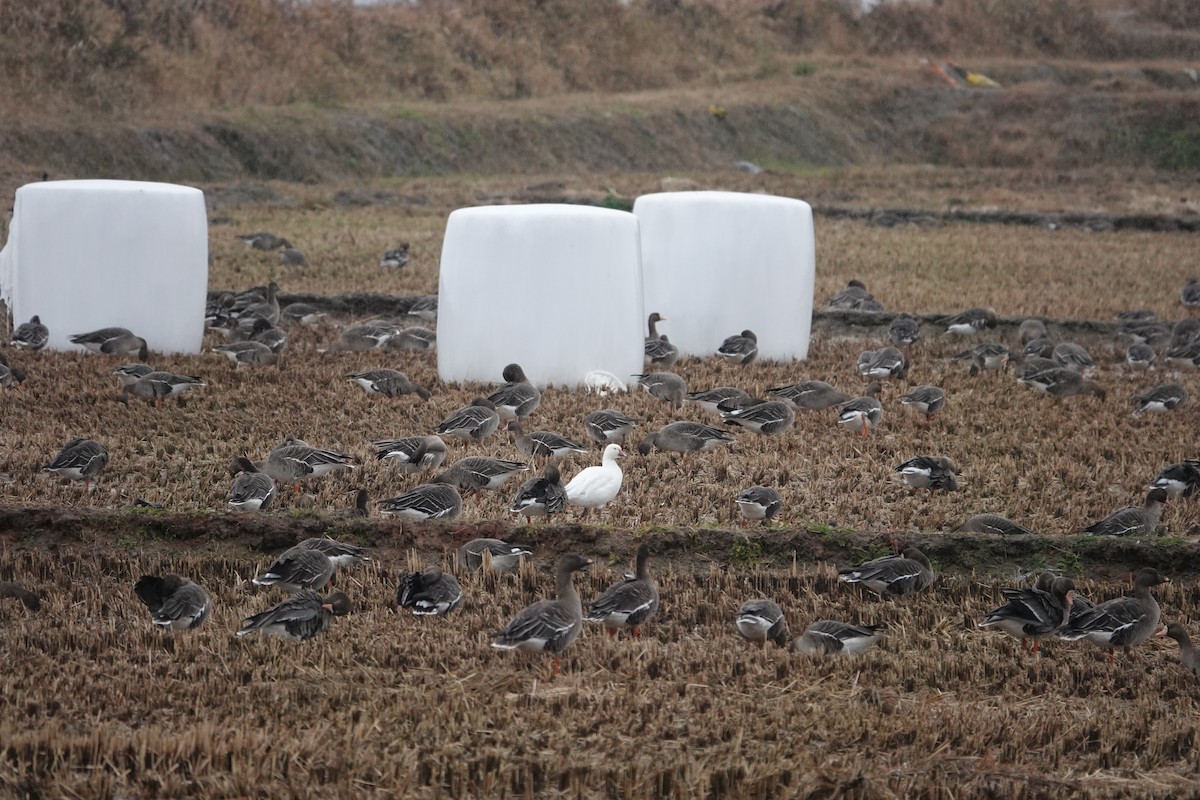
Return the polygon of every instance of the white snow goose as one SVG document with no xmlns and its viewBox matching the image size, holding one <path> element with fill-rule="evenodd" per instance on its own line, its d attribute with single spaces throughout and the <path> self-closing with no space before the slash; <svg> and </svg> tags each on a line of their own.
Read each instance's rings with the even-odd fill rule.
<svg viewBox="0 0 1200 800">
<path fill-rule="evenodd" d="M 624 451 L 619 445 L 610 444 L 605 447 L 601 465 L 587 467 L 576 474 L 565 487 L 568 505 L 584 508 L 584 517 L 592 508 L 601 508 L 614 499 L 621 489 L 624 474 L 617 460 L 625 457 Z"/>
</svg>

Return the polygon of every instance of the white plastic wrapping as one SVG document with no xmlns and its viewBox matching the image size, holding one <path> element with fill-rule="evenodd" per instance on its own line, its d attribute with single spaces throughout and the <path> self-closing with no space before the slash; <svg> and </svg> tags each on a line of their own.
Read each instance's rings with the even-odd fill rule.
<svg viewBox="0 0 1200 800">
<path fill-rule="evenodd" d="M 809 343 L 815 275 L 815 244 L 811 206 L 803 201 L 775 196 L 727 192 L 671 192 L 637 197 L 633 211 L 640 223 L 645 309 L 668 318 L 658 327 L 683 354 L 706 357 L 714 355 L 724 338 L 748 329 L 756 333 L 760 359 L 788 360 L 806 358 Z"/>
<path fill-rule="evenodd" d="M 533 383 L 578 388 L 590 372 L 605 371 L 628 381 L 631 374 L 642 372 L 644 326 L 637 218 L 628 212 L 564 205 L 466 207 L 455 211 L 448 218 L 440 266 L 437 358 L 440 379 L 450 382 L 476 381 L 499 382 L 505 364 L 518 362 Z"/>
<path fill-rule="evenodd" d="M 82 349 L 68 341 L 71 335 L 111 326 L 126 327 L 146 340 L 151 351 L 197 353 L 202 343 L 208 275 L 207 221 L 203 193 L 196 188 L 160 183 L 105 180 L 34 182 L 17 189 L 8 240 L 0 255 L 0 293 L 8 304 L 15 326 L 38 314 L 51 333 L 47 347 L 59 350 Z"/>
</svg>

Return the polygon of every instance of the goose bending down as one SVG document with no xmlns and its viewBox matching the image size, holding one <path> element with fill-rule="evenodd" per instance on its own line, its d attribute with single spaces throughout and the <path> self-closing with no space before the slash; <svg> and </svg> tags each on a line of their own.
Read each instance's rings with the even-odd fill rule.
<svg viewBox="0 0 1200 800">
<path fill-rule="evenodd" d="M 1169 497 L 1190 497 L 1200 489 L 1200 460 L 1193 460 L 1189 459 L 1169 466 L 1162 470 L 1152 483 L 1150 487 L 1163 489 Z"/>
<path fill-rule="evenodd" d="M 748 520 L 755 520 L 765 525 L 768 521 L 774 518 L 782 508 L 782 499 L 780 493 L 773 488 L 755 485 L 738 494 L 735 499 L 741 518 L 742 526 Z"/>
<path fill-rule="evenodd" d="M 1153 487 L 1147 495 L 1143 507 L 1124 507 L 1113 512 L 1104 518 L 1083 529 L 1088 535 L 1125 536 L 1153 536 L 1160 522 L 1164 504 L 1168 502 L 1168 495 L 1165 489 Z"/>
<path fill-rule="evenodd" d="M 335 570 L 334 561 L 321 551 L 300 545 L 296 545 L 285 551 L 268 567 L 251 581 L 256 585 L 280 588 L 287 593 L 295 593 L 304 589 L 320 589 L 330 584 Z"/>
<path fill-rule="evenodd" d="M 567 504 L 567 496 L 565 488 L 562 484 L 558 467 L 553 464 L 546 464 L 542 476 L 526 481 L 517 492 L 509 510 L 527 517 L 542 517 L 549 523 L 553 515 L 564 511 Z"/>
<path fill-rule="evenodd" d="M 676 373 L 670 372 L 656 372 L 652 373 L 635 375 L 640 386 L 652 396 L 662 401 L 671 403 L 675 409 L 681 408 L 687 391 L 686 381 Z"/>
<path fill-rule="evenodd" d="M 582 454 L 587 452 L 586 446 L 552 431 L 536 431 L 526 434 L 519 422 L 514 421 L 509 423 L 508 428 L 513 435 L 518 452 L 526 456 L 559 459 L 575 454 Z"/>
<path fill-rule="evenodd" d="M 353 455 L 345 453 L 313 447 L 289 435 L 282 444 L 272 449 L 262 467 L 262 471 L 281 483 L 293 483 L 294 490 L 298 491 L 300 479 L 311 477 L 321 477 L 336 470 L 355 468 Z"/>
<path fill-rule="evenodd" d="M 954 528 L 954 532 L 995 534 L 1000 535 L 1010 535 L 1033 534 L 1033 531 L 1000 515 L 985 513 L 973 516 Z"/>
<path fill-rule="evenodd" d="M 475 397 L 470 404 L 455 411 L 440 423 L 435 432 L 440 435 L 456 438 L 464 442 L 481 441 L 495 433 L 499 428 L 501 419 L 495 403 L 484 397 Z"/>
<path fill-rule="evenodd" d="M 373 321 L 357 324 L 343 329 L 337 342 L 333 345 L 332 349 L 356 352 L 368 352 L 381 349 L 400 334 L 400 329 L 393 324 L 380 321 Z"/>
<path fill-rule="evenodd" d="M 1104 400 L 1107 394 L 1105 389 L 1093 381 L 1084 379 L 1080 373 L 1068 367 L 1061 367 L 1041 370 L 1023 378 L 1018 378 L 1018 382 L 1057 398 L 1081 395 L 1094 395 Z"/>
<path fill-rule="evenodd" d="M 928 559 L 918 548 L 909 546 L 899 555 L 894 555 L 872 560 L 856 566 L 838 569 L 840 580 L 852 584 L 860 583 L 881 596 L 896 597 L 913 595 L 927 588 L 933 582 L 934 574 Z"/>
<path fill-rule="evenodd" d="M 10 343 L 13 347 L 34 351 L 42 350 L 48 341 L 49 333 L 48 327 L 42 323 L 38 315 L 33 315 L 28 322 L 18 325 L 11 338 Z"/>
<path fill-rule="evenodd" d="M 325 556 L 334 567 L 347 567 L 354 564 L 371 560 L 362 547 L 327 537 L 313 537 L 303 540 L 296 546 L 318 552 Z"/>
<path fill-rule="evenodd" d="M 883 408 L 877 397 L 882 390 L 882 384 L 878 381 L 872 381 L 866 388 L 864 395 L 850 400 L 842 404 L 839 411 L 838 424 L 844 426 L 852 432 L 859 432 L 864 438 L 868 436 L 871 430 L 879 424 L 883 417 Z"/>
<path fill-rule="evenodd" d="M 36 593 L 21 586 L 15 583 L 7 581 L 0 581 L 0 599 L 8 597 L 19 599 L 25 607 L 31 611 L 40 611 L 42 606 L 41 600 Z"/>
<path fill-rule="evenodd" d="M 529 470 L 528 466 L 521 462 L 482 456 L 469 456 L 458 460 L 436 478 L 434 482 L 451 484 L 460 491 L 468 494 L 481 491 L 498 489 L 515 474 Z"/>
<path fill-rule="evenodd" d="M 565 486 L 568 504 L 584 508 L 584 517 L 592 508 L 601 508 L 616 497 L 621 488 L 623 480 L 623 472 L 617 460 L 625 457 L 624 451 L 618 444 L 610 444 L 605 447 L 601 465 L 587 467 L 576 474 Z"/>
<path fill-rule="evenodd" d="M 969 335 L 977 334 L 985 329 L 996 328 L 998 318 L 994 309 L 989 307 L 975 307 L 954 315 L 943 318 L 940 322 L 944 325 L 946 334 Z"/>
<path fill-rule="evenodd" d="M 139 360 L 145 362 L 148 358 L 148 347 L 145 339 L 135 335 L 128 329 L 121 327 L 108 327 L 89 332 L 73 335 L 69 337 L 71 343 L 82 346 L 92 352 L 111 355 L 135 354 Z"/>
<path fill-rule="evenodd" d="M 1061 342 L 1053 348 L 1051 358 L 1069 368 L 1082 371 L 1095 365 L 1094 359 L 1083 346 L 1073 342 Z"/>
<path fill-rule="evenodd" d="M 408 242 L 402 242 L 399 247 L 386 249 L 379 263 L 380 268 L 399 269 L 403 267 L 409 262 L 410 256 L 409 250 L 410 246 Z"/>
<path fill-rule="evenodd" d="M 196 388 L 205 386 L 204 380 L 200 377 L 179 375 L 164 371 L 151 371 L 140 377 L 125 387 L 124 392 L 138 396 L 154 402 L 156 406 L 161 406 L 164 399 L 181 394 Z"/>
<path fill-rule="evenodd" d="M 76 438 L 67 442 L 51 462 L 42 468 L 42 472 L 50 472 L 71 480 L 82 480 L 87 484 L 105 468 L 109 460 L 109 454 L 104 446 L 92 440 L 83 438 Z"/>
<path fill-rule="evenodd" d="M 380 501 L 378 505 L 381 514 L 398 517 L 402 519 L 417 522 L 428 520 L 441 520 L 452 521 L 460 516 L 462 509 L 462 497 L 453 484 L 436 482 L 419 485 L 397 496 Z"/>
<path fill-rule="evenodd" d="M 1131 398 L 1135 408 L 1132 415 L 1139 417 L 1146 413 L 1160 413 L 1174 410 L 1186 404 L 1189 396 L 1187 389 L 1178 383 L 1160 384 Z"/>
<path fill-rule="evenodd" d="M 210 597 L 202 587 L 188 579 L 172 574 L 161 576 L 142 575 L 134 586 L 135 593 L 151 612 L 153 625 L 177 631 L 197 628 L 208 618 L 212 609 Z"/>
<path fill-rule="evenodd" d="M 276 488 L 274 480 L 267 474 L 260 471 L 245 455 L 236 458 L 229 472 L 235 476 L 227 501 L 229 505 L 235 508 L 256 511 L 266 511 L 271 507 L 276 497 Z"/>
<path fill-rule="evenodd" d="M 659 592 L 648 566 L 650 554 L 649 545 L 643 544 L 637 549 L 635 575 L 612 585 L 589 604 L 586 620 L 601 622 L 610 634 L 627 627 L 635 638 L 638 634 L 639 628 L 653 618 L 659 606 Z"/>
<path fill-rule="evenodd" d="M 884 380 L 895 379 L 902 380 L 906 379 L 910 364 L 906 355 L 896 347 L 889 346 L 878 350 L 869 350 L 861 352 L 856 363 L 856 371 L 865 378 Z"/>
<path fill-rule="evenodd" d="M 524 419 L 534 412 L 541 402 L 541 392 L 529 381 L 520 364 L 510 363 L 503 369 L 502 376 L 506 383 L 490 394 L 487 399 L 492 402 L 501 420 L 507 422 Z"/>
<path fill-rule="evenodd" d="M 642 440 L 638 446 L 638 453 L 644 456 L 656 449 L 681 453 L 686 459 L 691 453 L 708 451 L 722 445 L 734 445 L 734 437 L 725 429 L 690 421 L 677 421 L 666 425 Z"/>
<path fill-rule="evenodd" d="M 1044 339 L 1048 337 L 1048 332 L 1045 324 L 1041 319 L 1033 318 L 1026 318 L 1020 324 L 1018 330 L 1018 335 L 1019 339 L 1023 345 L 1038 339 Z"/>
<path fill-rule="evenodd" d="M 137 363 L 123 365 L 117 368 L 113 374 L 117 375 L 122 385 L 122 392 L 123 396 L 127 394 L 132 386 L 141 378 L 154 372 L 153 368 L 146 364 Z"/>
<path fill-rule="evenodd" d="M 844 287 L 828 299 L 826 304 L 827 308 L 849 310 L 878 311 L 883 309 L 883 304 L 871 295 L 862 281 L 855 279 L 850 279 Z"/>
<path fill-rule="evenodd" d="M 353 372 L 346 375 L 347 379 L 363 388 L 367 393 L 391 398 L 398 397 L 408 394 L 415 394 L 423 401 L 429 400 L 431 396 L 429 390 L 412 382 L 405 373 L 391 369 L 376 369 L 367 371 Z"/>
<path fill-rule="evenodd" d="M 0 387 L 7 389 L 23 383 L 27 379 L 27 374 L 21 367 L 10 367 L 8 364 L 0 363 Z"/>
<path fill-rule="evenodd" d="M 723 413 L 722 420 L 725 425 L 741 427 L 763 435 L 773 435 L 787 431 L 793 427 L 795 420 L 795 413 L 791 404 L 783 399 L 758 403 Z"/>
<path fill-rule="evenodd" d="M 791 644 L 791 650 L 810 656 L 841 655 L 854 655 L 864 652 L 876 643 L 882 636 L 884 624 L 857 625 L 831 620 L 819 620 L 808 627 L 801 636 L 796 638 Z"/>
<path fill-rule="evenodd" d="M 1185 628 L 1179 623 L 1171 623 L 1164 629 L 1159 630 L 1156 635 L 1170 637 L 1178 642 L 1180 649 L 1180 661 L 1184 667 L 1198 677 L 1200 677 L 1200 654 L 1195 649 Z"/>
<path fill-rule="evenodd" d="M 840 406 L 852 399 L 849 395 L 842 393 L 826 382 L 817 380 L 808 380 L 785 386 L 768 389 L 766 395 L 779 397 L 792 403 L 797 410 L 822 410 L 835 406 Z"/>
<path fill-rule="evenodd" d="M 574 572 L 588 568 L 593 561 L 580 555 L 563 555 L 557 560 L 555 570 L 555 600 L 543 599 L 524 608 L 503 628 L 490 634 L 492 648 L 536 652 L 549 652 L 555 655 L 553 674 L 557 674 L 560 664 L 560 655 L 578 636 L 582 627 L 583 617 L 581 601 L 572 580 Z"/>
<path fill-rule="evenodd" d="M 718 349 L 717 355 L 727 360 L 744 366 L 753 362 L 758 354 L 757 336 L 751 330 L 747 329 L 736 335 L 726 337 Z"/>
<path fill-rule="evenodd" d="M 1148 589 L 1153 586 L 1170 582 L 1170 579 L 1154 568 L 1142 567 L 1134 576 L 1134 596 L 1119 597 L 1095 605 L 1090 611 L 1078 618 L 1073 618 L 1059 634 L 1061 638 L 1071 641 L 1084 639 L 1109 650 L 1108 660 L 1111 667 L 1115 649 L 1121 648 L 1128 652 L 1135 646 L 1145 641 L 1157 632 L 1161 613 L 1159 605 Z"/>
<path fill-rule="evenodd" d="M 1136 342 L 1129 345 L 1126 351 L 1126 363 L 1132 369 L 1153 370 L 1158 357 L 1157 351 L 1149 344 Z"/>
<path fill-rule="evenodd" d="M 912 316 L 905 314 L 901 314 L 891 321 L 888 332 L 888 339 L 894 344 L 901 347 L 910 347 L 920 340 L 922 334 L 919 322 Z"/>
<path fill-rule="evenodd" d="M 1180 304 L 1191 312 L 1200 311 L 1200 283 L 1194 278 L 1189 278 L 1180 293 Z"/>
<path fill-rule="evenodd" d="M 428 435 L 376 441 L 372 443 L 377 459 L 398 464 L 402 473 L 409 474 L 425 469 L 434 470 L 440 468 L 446 459 L 447 453 L 445 442 L 437 435 Z"/>
<path fill-rule="evenodd" d="M 279 361 L 279 354 L 268 345 L 257 341 L 243 341 L 214 346 L 211 351 L 225 356 L 237 367 L 243 366 L 255 367 L 276 365 Z"/>
<path fill-rule="evenodd" d="M 958 487 L 956 479 L 958 468 L 953 460 L 944 456 L 916 456 L 896 467 L 896 472 L 900 473 L 903 481 L 906 485 L 915 489 L 928 489 L 932 491 L 956 491 Z"/>
<path fill-rule="evenodd" d="M 985 342 L 952 356 L 954 360 L 964 360 L 970 362 L 969 374 L 974 377 L 983 371 L 1006 369 L 1013 354 L 1003 344 L 992 342 Z"/>
<path fill-rule="evenodd" d="M 629 433 L 637 427 L 637 422 L 625 414 L 614 409 L 602 409 L 590 413 L 585 417 L 584 422 L 585 431 L 591 440 L 602 445 L 613 443 L 624 445 Z"/>
<path fill-rule="evenodd" d="M 439 567 L 431 566 L 422 571 L 411 573 L 402 580 L 397 591 L 397 603 L 399 607 L 410 609 L 415 616 L 445 616 L 455 609 L 462 601 L 463 593 L 460 583 L 453 575 L 445 572 Z"/>
<path fill-rule="evenodd" d="M 946 397 L 944 391 L 939 387 L 927 385 L 923 385 L 914 388 L 900 398 L 901 403 L 914 409 L 925 416 L 927 422 L 932 420 L 935 415 L 944 408 Z"/>
<path fill-rule="evenodd" d="M 512 545 L 499 539 L 489 538 L 478 538 L 465 543 L 457 552 L 460 568 L 473 572 L 482 569 L 486 563 L 490 563 L 491 568 L 497 572 L 507 572 L 519 566 L 522 557 L 532 555 L 532 551 L 523 547 Z"/>
<path fill-rule="evenodd" d="M 352 607 L 349 598 L 344 592 L 335 592 L 324 598 L 309 590 L 302 590 L 268 610 L 245 619 L 242 627 L 235 633 L 240 637 L 256 632 L 269 636 L 278 636 L 297 642 L 311 639 L 328 629 L 335 617 L 350 614 Z"/>
<path fill-rule="evenodd" d="M 709 390 L 692 392 L 688 392 L 685 399 L 698 405 L 706 411 L 712 414 L 720 415 L 725 412 L 720 406 L 730 400 L 741 401 L 746 401 L 751 399 L 748 393 L 737 387 L 719 387 Z"/>
<path fill-rule="evenodd" d="M 1045 338 L 1038 338 L 1025 343 L 1021 352 L 1022 358 L 1037 357 L 1041 357 L 1054 360 L 1053 357 L 1056 344 L 1053 340 Z"/>
<path fill-rule="evenodd" d="M 747 640 L 763 646 L 766 641 L 770 641 L 782 648 L 787 647 L 790 634 L 783 610 L 778 604 L 771 600 L 763 598 L 747 600 L 740 607 L 735 618 L 735 625 L 739 633 Z"/>
<path fill-rule="evenodd" d="M 1050 577 L 1048 590 L 1040 588 L 1022 589 L 1003 589 L 1002 593 L 1007 602 L 987 614 L 977 627 L 984 628 L 997 628 L 1021 640 L 1023 652 L 1032 643 L 1032 652 L 1036 652 L 1042 638 L 1063 628 L 1069 622 L 1074 598 L 1074 584 L 1071 579 L 1063 577 Z M 1040 579 L 1038 585 L 1046 585 Z"/>
</svg>

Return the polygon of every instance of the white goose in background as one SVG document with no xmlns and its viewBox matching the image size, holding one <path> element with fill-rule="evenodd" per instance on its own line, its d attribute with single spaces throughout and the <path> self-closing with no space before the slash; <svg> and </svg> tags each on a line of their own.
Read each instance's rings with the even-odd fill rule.
<svg viewBox="0 0 1200 800">
<path fill-rule="evenodd" d="M 568 505 L 577 506 L 584 508 L 584 517 L 593 508 L 601 508 L 616 497 L 621 488 L 623 480 L 623 472 L 617 460 L 626 456 L 621 446 L 611 442 L 604 449 L 601 465 L 587 467 L 575 475 L 565 487 Z"/>
</svg>

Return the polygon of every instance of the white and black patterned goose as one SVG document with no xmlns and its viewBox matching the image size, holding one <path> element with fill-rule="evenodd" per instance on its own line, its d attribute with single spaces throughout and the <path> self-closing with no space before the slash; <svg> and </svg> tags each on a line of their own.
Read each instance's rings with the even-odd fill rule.
<svg viewBox="0 0 1200 800">
<path fill-rule="evenodd" d="M 625 627 L 636 637 L 640 627 L 650 621 L 657 612 L 659 604 L 659 593 L 657 585 L 649 570 L 650 547 L 643 543 L 637 550 L 634 575 L 610 586 L 598 597 L 589 604 L 586 620 L 600 622 L 611 634 Z"/>
<path fill-rule="evenodd" d="M 549 524 L 553 515 L 564 512 L 567 505 L 567 496 L 565 488 L 562 484 L 560 472 L 557 466 L 552 463 L 545 465 L 542 476 L 525 481 L 514 497 L 509 511 L 528 517 L 543 517 Z"/>
<path fill-rule="evenodd" d="M 685 458 L 692 453 L 708 451 L 722 445 L 733 445 L 735 441 L 731 433 L 725 429 L 687 420 L 669 423 L 643 439 L 638 446 L 639 455 L 648 455 L 653 449 L 682 453 Z"/>
<path fill-rule="evenodd" d="M 742 491 L 735 498 L 735 503 L 739 511 L 742 525 L 747 521 L 757 521 L 764 525 L 776 516 L 782 508 L 782 497 L 776 489 L 764 486 L 756 485 Z"/>
<path fill-rule="evenodd" d="M 1161 488 L 1171 497 L 1190 497 L 1200 490 L 1200 460 L 1193 460 L 1189 459 L 1168 466 L 1161 471 L 1151 483 L 1151 488 Z"/>
<path fill-rule="evenodd" d="M 1132 415 L 1139 417 L 1146 413 L 1160 413 L 1175 410 L 1185 405 L 1189 398 L 1188 390 L 1179 383 L 1168 383 L 1159 385 L 1135 395 L 1131 400 L 1135 407 Z"/>
<path fill-rule="evenodd" d="M 377 459 L 398 465 L 401 472 L 407 474 L 427 469 L 432 470 L 438 469 L 445 461 L 447 454 L 445 442 L 436 435 L 406 437 L 395 439 L 378 440 L 372 443 Z"/>
<path fill-rule="evenodd" d="M 975 335 L 986 329 L 996 328 L 998 318 L 994 309 L 990 307 L 975 307 L 954 315 L 942 318 L 940 322 L 945 328 L 945 334 L 970 335 Z"/>
<path fill-rule="evenodd" d="M 858 625 L 832 620 L 820 620 L 810 625 L 801 636 L 796 638 L 790 645 L 793 651 L 812 656 L 841 655 L 855 655 L 864 652 L 876 643 L 882 636 L 884 624 Z"/>
<path fill-rule="evenodd" d="M 1160 522 L 1164 504 L 1169 500 L 1166 490 L 1154 487 L 1147 495 L 1143 506 L 1139 507 L 1131 506 L 1118 509 L 1102 519 L 1084 528 L 1084 532 L 1089 535 L 1122 536 L 1154 536 Z"/>
<path fill-rule="evenodd" d="M 954 491 L 958 490 L 957 479 L 958 467 L 951 458 L 943 456 L 929 456 L 923 455 L 911 458 L 895 468 L 906 485 L 915 489 L 927 489 L 931 491 Z"/>
<path fill-rule="evenodd" d="M 978 627 L 983 628 L 997 628 L 1020 640 L 1023 652 L 1032 641 L 1032 652 L 1036 653 L 1041 639 L 1058 631 L 1069 623 L 1074 596 L 1074 582 L 1067 577 L 1054 577 L 1050 573 L 1049 588 L 1003 589 L 1002 593 L 1006 600 L 1005 604 L 988 613 Z M 1047 582 L 1039 579 L 1039 588 Z"/>
<path fill-rule="evenodd" d="M 514 421 L 509 423 L 508 430 L 512 433 L 517 450 L 522 454 L 530 457 L 560 459 L 576 454 L 582 454 L 587 452 L 587 448 L 582 444 L 552 431 L 534 431 L 527 434 L 519 422 Z"/>
<path fill-rule="evenodd" d="M 500 417 L 505 422 L 524 419 L 533 413 L 541 403 L 541 392 L 530 382 L 521 366 L 516 363 L 510 363 L 503 368 L 502 376 L 506 383 L 490 394 L 487 399 L 491 401 Z"/>
<path fill-rule="evenodd" d="M 1091 610 L 1077 618 L 1073 617 L 1066 627 L 1059 633 L 1060 637 L 1069 641 L 1084 639 L 1109 650 L 1108 660 L 1111 667 L 1115 650 L 1120 648 L 1128 652 L 1135 646 L 1147 640 L 1157 632 L 1162 612 L 1149 587 L 1170 582 L 1170 579 L 1154 568 L 1142 567 L 1134 576 L 1134 596 L 1118 597 L 1095 605 Z"/>
<path fill-rule="evenodd" d="M 269 510 L 276 498 L 276 488 L 274 480 L 268 475 L 258 469 L 250 459 L 243 455 L 235 459 L 229 472 L 234 476 L 234 481 L 226 502 L 234 508 L 257 511 Z"/>
<path fill-rule="evenodd" d="M 744 602 L 740 607 L 735 618 L 735 625 L 739 633 L 749 641 L 763 646 L 767 640 L 782 648 L 787 647 L 790 633 L 784 612 L 776 602 L 765 598 L 756 598 Z"/>
<path fill-rule="evenodd" d="M 911 546 L 905 548 L 901 554 L 882 557 L 851 567 L 838 569 L 840 580 L 852 584 L 862 584 L 881 596 L 894 597 L 908 596 L 918 593 L 933 583 L 934 575 L 929 560 L 919 548 Z"/>
<path fill-rule="evenodd" d="M 585 431 L 591 440 L 601 445 L 612 443 L 623 445 L 629 435 L 637 426 L 637 421 L 620 411 L 613 409 L 602 409 L 589 413 L 584 419 L 584 425 Z"/>
<path fill-rule="evenodd" d="M 413 383 L 405 373 L 397 370 L 383 368 L 371 370 L 348 373 L 346 378 L 361 387 L 369 393 L 390 398 L 398 397 L 408 394 L 416 394 L 421 400 L 426 401 L 430 399 L 431 395 L 430 391 L 424 387 Z"/>
<path fill-rule="evenodd" d="M 878 350 L 869 350 L 861 352 L 856 363 L 856 372 L 864 377 L 877 380 L 906 379 L 908 370 L 910 365 L 907 356 L 897 348 L 889 346 Z"/>
<path fill-rule="evenodd" d="M 109 454 L 104 446 L 93 440 L 82 438 L 76 438 L 67 442 L 51 462 L 42 468 L 42 472 L 50 472 L 71 480 L 82 480 L 88 485 L 109 463 Z"/>
<path fill-rule="evenodd" d="M 490 634 L 493 648 L 508 650 L 521 650 L 533 652 L 548 652 L 554 654 L 554 666 L 552 674 L 557 674 L 560 664 L 560 654 L 577 638 L 582 628 L 583 617 L 581 601 L 572 579 L 574 572 L 588 568 L 593 561 L 580 555 L 563 555 L 557 560 L 555 568 L 555 599 L 540 600 L 524 608 L 503 628 Z"/>
<path fill-rule="evenodd" d="M 745 366 L 755 361 L 758 354 L 757 337 L 752 330 L 747 329 L 738 334 L 726 337 L 717 350 L 717 355 L 726 360 Z"/>
<path fill-rule="evenodd" d="M 10 341 L 11 346 L 21 349 L 36 351 L 43 349 L 48 341 L 49 333 L 48 327 L 42 323 L 38 315 L 34 315 L 28 322 L 18 325 L 14 331 Z"/>
<path fill-rule="evenodd" d="M 302 590 L 269 609 L 244 620 L 236 635 L 243 636 L 256 632 L 268 636 L 277 636 L 298 642 L 313 638 L 329 628 L 335 617 L 350 614 L 352 607 L 349 597 L 342 591 L 335 592 L 324 598 L 311 590 Z"/>
<path fill-rule="evenodd" d="M 211 599 L 203 587 L 174 573 L 161 576 L 142 575 L 134 586 L 135 593 L 151 612 L 154 625 L 175 631 L 195 629 L 207 619 L 212 609 Z"/>
<path fill-rule="evenodd" d="M 882 390 L 882 384 L 877 380 L 871 382 L 866 389 L 864 395 L 850 400 L 841 405 L 837 422 L 850 431 L 860 433 L 864 438 L 868 436 L 871 430 L 879 424 L 883 417 L 884 412 L 882 405 L 877 398 Z"/>
<path fill-rule="evenodd" d="M 110 355 L 118 355 L 135 354 L 139 360 L 144 361 L 148 360 L 148 347 L 145 339 L 137 336 L 127 329 L 122 327 L 109 327 L 70 336 L 71 343 L 82 346 L 92 352 Z"/>
<path fill-rule="evenodd" d="M 431 566 L 421 571 L 410 573 L 403 578 L 397 590 L 397 603 L 400 608 L 410 609 L 415 616 L 444 616 L 450 613 L 461 603 L 463 596 L 462 588 L 456 577 L 436 566 Z"/>
<path fill-rule="evenodd" d="M 889 327 L 888 334 L 888 340 L 898 347 L 911 348 L 922 336 L 920 324 L 917 319 L 907 314 L 899 314 L 892 322 Z"/>
<path fill-rule="evenodd" d="M 470 404 L 453 412 L 438 425 L 435 432 L 440 435 L 455 438 L 464 442 L 481 441 L 494 434 L 499 428 L 501 419 L 496 406 L 490 399 L 483 397 L 475 397 Z"/>
<path fill-rule="evenodd" d="M 323 552 L 301 545 L 296 545 L 286 550 L 261 573 L 252 580 L 255 585 L 279 588 L 288 593 L 294 593 L 304 589 L 320 589 L 330 584 L 335 570 L 334 562 Z"/>
<path fill-rule="evenodd" d="M 734 410 L 722 413 L 722 420 L 725 425 L 740 427 L 764 435 L 775 435 L 791 429 L 795 421 L 795 412 L 791 403 L 784 400 L 763 401 Z"/>
<path fill-rule="evenodd" d="M 937 386 L 923 385 L 915 387 L 900 398 L 901 403 L 914 409 L 925 416 L 927 422 L 932 420 L 935 415 L 942 410 L 945 404 L 946 396 L 944 390 Z"/>
<path fill-rule="evenodd" d="M 814 410 L 818 411 L 841 405 L 852 399 L 850 395 L 840 392 L 827 382 L 816 380 L 809 380 L 795 383 L 790 385 L 768 389 L 765 394 L 786 400 L 792 403 L 797 410 Z"/>
</svg>

